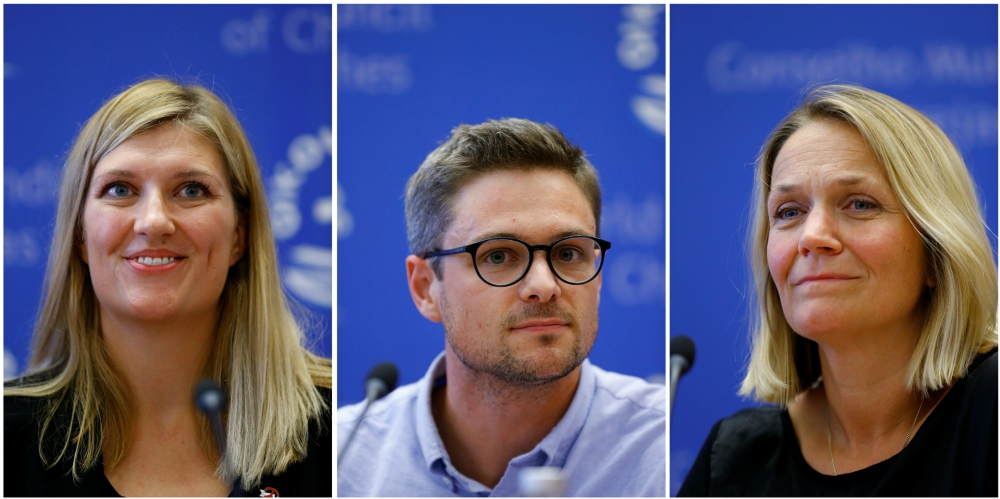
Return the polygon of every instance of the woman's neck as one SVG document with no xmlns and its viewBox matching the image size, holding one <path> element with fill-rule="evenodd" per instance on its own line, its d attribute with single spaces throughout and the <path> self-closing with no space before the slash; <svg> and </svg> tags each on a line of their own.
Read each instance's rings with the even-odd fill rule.
<svg viewBox="0 0 1000 499">
<path fill-rule="evenodd" d="M 128 447 L 122 459 L 113 466 L 105 466 L 105 475 L 114 488 L 122 495 L 226 496 L 233 487 L 219 480 L 215 473 L 217 465 L 216 458 L 205 455 L 200 444 L 197 415 L 193 399 L 193 390 L 210 356 L 216 333 L 216 317 L 200 317 L 152 324 L 121 320 L 101 310 L 102 335 L 110 358 L 130 393 L 132 410 Z"/>
<path fill-rule="evenodd" d="M 169 321 L 143 322 L 123 319 L 101 310 L 101 328 L 104 341 L 110 359 L 130 392 L 136 417 L 156 416 L 171 412 L 193 408 L 193 389 L 203 372 L 213 347 L 217 326 L 217 315 L 212 313 L 210 317 L 188 317 Z"/>
</svg>

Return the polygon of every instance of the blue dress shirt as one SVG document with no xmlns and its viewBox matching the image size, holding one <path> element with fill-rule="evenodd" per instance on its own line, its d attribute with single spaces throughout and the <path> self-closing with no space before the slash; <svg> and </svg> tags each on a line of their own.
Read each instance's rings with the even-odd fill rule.
<svg viewBox="0 0 1000 499">
<path fill-rule="evenodd" d="M 664 386 L 651 384 L 638 378 L 607 372 L 584 360 L 577 391 L 564 417 L 534 449 L 511 460 L 505 473 L 495 488 L 491 489 L 457 471 L 447 453 L 431 413 L 431 391 L 445 382 L 445 358 L 440 354 L 420 381 L 399 388 L 371 406 L 346 454 L 338 466 L 338 496 L 519 496 L 518 475 L 525 467 L 548 466 L 561 468 L 566 481 L 567 496 L 666 496 L 666 391 Z M 361 412 L 363 403 L 338 409 L 338 444 L 343 445 Z"/>
</svg>

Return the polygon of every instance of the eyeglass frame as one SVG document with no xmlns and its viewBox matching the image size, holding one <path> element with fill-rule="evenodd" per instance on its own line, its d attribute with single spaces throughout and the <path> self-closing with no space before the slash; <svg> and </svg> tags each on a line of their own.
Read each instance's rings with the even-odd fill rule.
<svg viewBox="0 0 1000 499">
<path fill-rule="evenodd" d="M 603 267 L 606 251 L 611 248 L 611 242 L 596 237 L 579 234 L 561 238 L 548 245 L 531 245 L 519 239 L 511 237 L 494 237 L 464 246 L 447 250 L 429 251 L 419 256 L 423 259 L 466 253 L 470 254 L 473 260 L 473 265 L 478 277 L 485 283 L 494 287 L 508 287 L 518 283 L 526 276 L 532 266 L 535 252 L 540 250 L 546 253 L 546 261 L 553 275 L 562 282 L 572 285 L 584 285 L 595 279 L 600 273 Z M 476 253 L 483 244 L 498 240 L 510 240 L 521 244 L 528 248 L 528 262 L 522 274 L 511 283 L 502 285 L 489 282 L 480 272 L 476 260 Z M 601 258 L 599 266 L 592 277 L 585 281 L 579 282 L 570 282 L 563 278 L 554 268 L 551 258 L 552 249 L 563 241 L 576 238 L 586 238 L 595 241 L 601 250 Z"/>
</svg>

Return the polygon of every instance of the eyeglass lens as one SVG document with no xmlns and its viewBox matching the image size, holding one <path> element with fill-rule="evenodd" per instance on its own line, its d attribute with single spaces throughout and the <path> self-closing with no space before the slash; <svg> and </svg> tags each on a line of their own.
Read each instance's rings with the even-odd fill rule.
<svg viewBox="0 0 1000 499">
<path fill-rule="evenodd" d="M 529 260 L 529 249 L 524 243 L 509 239 L 496 239 L 484 243 L 477 249 L 475 263 L 482 278 L 494 285 L 505 285 L 515 282 L 525 273 Z M 552 248 L 551 253 L 552 268 L 561 279 L 572 283 L 581 283 L 593 278 L 601 267 L 602 251 L 596 241 L 585 237 L 573 237 L 561 241 Z"/>
</svg>

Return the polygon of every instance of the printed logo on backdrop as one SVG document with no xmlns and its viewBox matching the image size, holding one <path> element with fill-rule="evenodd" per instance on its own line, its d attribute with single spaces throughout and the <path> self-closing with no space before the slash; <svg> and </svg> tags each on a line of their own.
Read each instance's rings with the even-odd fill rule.
<svg viewBox="0 0 1000 499">
<path fill-rule="evenodd" d="M 663 20 L 663 5 L 630 5 L 622 9 L 624 20 L 618 25 L 621 36 L 617 49 L 618 61 L 627 69 L 634 71 L 645 71 L 659 59 L 660 49 L 656 39 L 659 32 L 658 26 Z M 665 73 L 648 73 L 643 75 L 637 85 L 640 92 L 631 98 L 631 108 L 634 115 L 649 129 L 661 135 L 665 134 Z"/>
<path fill-rule="evenodd" d="M 627 194 L 620 194 L 604 205 L 602 217 L 602 236 L 615 242 L 613 254 L 608 260 L 603 282 L 616 302 L 628 306 L 662 302 L 665 296 L 665 267 L 663 251 L 665 220 L 665 200 L 657 196 L 650 196 L 640 201 L 634 201 Z M 624 248 L 620 251 L 614 251 L 615 248 Z"/>
<path fill-rule="evenodd" d="M 414 78 L 411 61 L 407 54 L 378 52 L 358 53 L 352 51 L 344 44 L 338 45 L 338 90 L 371 94 L 402 94 L 412 87 Z M 431 6 L 425 5 L 338 5 L 338 32 L 372 32 L 382 34 L 409 33 L 426 33 L 432 31 L 434 23 Z"/>
<path fill-rule="evenodd" d="M 279 18 L 274 18 L 270 12 L 264 9 L 256 11 L 250 19 L 233 19 L 225 23 L 220 34 L 220 40 L 226 51 L 234 55 L 267 54 L 270 49 L 270 40 L 272 31 L 289 50 L 302 54 L 307 54 L 327 51 L 331 49 L 332 37 L 332 19 L 328 8 L 318 7 L 303 7 L 290 10 Z"/>
<path fill-rule="evenodd" d="M 9 214 L 21 211 L 54 211 L 57 201 L 61 169 L 48 159 L 42 159 L 23 172 L 10 166 L 4 169 L 5 205 L 10 208 Z M 45 245 L 37 226 L 17 227 L 15 223 L 19 217 L 11 216 L 5 218 L 4 235 L 4 266 L 32 267 L 40 264 L 44 259 Z"/>
<path fill-rule="evenodd" d="M 816 82 L 842 81 L 889 89 L 907 89 L 919 85 L 981 87 L 995 85 L 998 78 L 998 49 L 994 46 L 968 46 L 960 43 L 928 42 L 919 49 L 903 47 L 879 47 L 863 41 L 848 41 L 833 47 L 816 50 L 753 50 L 741 41 L 730 41 L 717 45 L 706 58 L 705 73 L 709 87 L 720 94 L 759 93 L 773 90 L 796 91 Z M 962 148 L 997 145 L 997 110 L 995 105 L 979 102 L 939 103 L 909 103 L 933 120 Z"/>
<path fill-rule="evenodd" d="M 301 195 L 301 186 L 309 181 L 310 175 L 322 165 L 332 168 L 332 132 L 329 126 L 321 126 L 316 133 L 305 133 L 294 138 L 288 147 L 286 160 L 279 161 L 275 166 L 273 175 L 267 180 L 268 196 L 274 235 L 277 241 L 289 241 L 299 234 L 306 219 L 321 227 L 331 225 L 333 220 L 332 196 L 306 198 Z M 304 243 L 291 243 L 289 252 L 285 257 L 282 273 L 283 283 L 290 292 L 308 303 L 327 308 L 332 308 L 332 247 Z"/>
<path fill-rule="evenodd" d="M 44 264 L 48 234 L 44 233 L 42 228 L 35 226 L 18 226 L 17 222 L 22 218 L 15 214 L 33 211 L 43 211 L 49 213 L 54 213 L 57 201 L 61 169 L 48 159 L 41 159 L 25 170 L 10 166 L 4 167 L 4 203 L 8 215 L 4 220 L 4 265 L 14 267 L 36 267 L 40 269 Z M 4 379 L 12 378 L 20 373 L 18 358 L 5 345 L 4 354 Z M 10 77 L 6 72 L 8 68 L 5 64 L 5 77 Z"/>
</svg>

